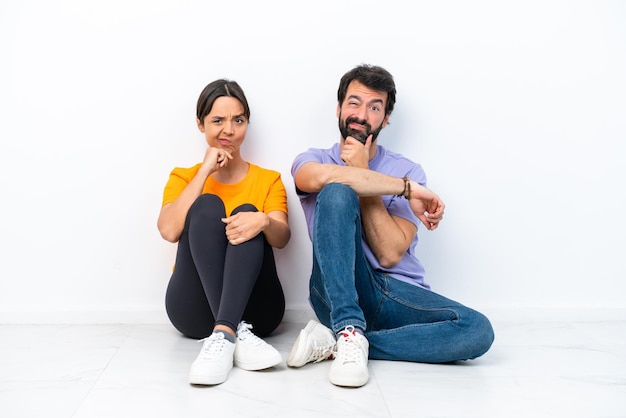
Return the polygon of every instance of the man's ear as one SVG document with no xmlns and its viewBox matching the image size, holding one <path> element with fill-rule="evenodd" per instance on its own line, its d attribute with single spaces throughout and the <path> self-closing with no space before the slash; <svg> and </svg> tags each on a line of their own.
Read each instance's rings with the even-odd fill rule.
<svg viewBox="0 0 626 418">
<path fill-rule="evenodd" d="M 381 127 L 383 128 L 387 126 L 389 120 L 389 116 L 391 115 L 386 115 L 382 123 Z"/>
<path fill-rule="evenodd" d="M 341 113 L 341 107 L 338 103 L 336 111 L 336 117 L 339 118 Z"/>
<path fill-rule="evenodd" d="M 199 121 L 201 120 L 197 118 L 196 121 L 198 128 L 203 134 L 204 132 L 204 125 L 202 121 Z"/>
</svg>

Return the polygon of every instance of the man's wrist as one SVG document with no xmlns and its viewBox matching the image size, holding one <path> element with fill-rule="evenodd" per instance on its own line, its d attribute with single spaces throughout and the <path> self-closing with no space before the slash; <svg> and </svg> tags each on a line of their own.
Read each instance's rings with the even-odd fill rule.
<svg viewBox="0 0 626 418">
<path fill-rule="evenodd" d="M 401 193 L 396 195 L 396 196 L 401 197 L 403 197 L 407 199 L 410 199 L 411 191 L 411 182 L 410 177 L 406 176 L 401 179 L 403 184 L 403 189 Z"/>
</svg>

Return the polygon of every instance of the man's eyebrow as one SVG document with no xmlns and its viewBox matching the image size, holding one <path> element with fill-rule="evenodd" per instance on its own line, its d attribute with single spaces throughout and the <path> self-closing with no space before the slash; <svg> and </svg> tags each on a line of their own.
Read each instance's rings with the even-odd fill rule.
<svg viewBox="0 0 626 418">
<path fill-rule="evenodd" d="M 380 105 L 384 104 L 384 100 L 380 98 L 374 98 L 368 102 L 368 105 L 376 104 L 380 104 Z"/>
<path fill-rule="evenodd" d="M 384 100 L 380 98 L 374 98 L 368 102 L 368 104 L 372 104 L 376 103 L 380 104 L 384 104 Z M 346 99 L 346 100 L 355 99 L 359 101 L 363 101 L 363 99 L 359 96 L 354 94 L 350 94 Z"/>
</svg>

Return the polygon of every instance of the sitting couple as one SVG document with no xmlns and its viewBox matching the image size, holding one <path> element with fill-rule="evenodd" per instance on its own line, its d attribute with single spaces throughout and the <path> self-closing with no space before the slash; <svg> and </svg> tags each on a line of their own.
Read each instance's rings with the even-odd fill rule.
<svg viewBox="0 0 626 418">
<path fill-rule="evenodd" d="M 446 207 L 439 197 L 426 188 L 426 175 L 420 165 L 376 143 L 379 133 L 388 123 L 395 104 L 396 89 L 392 75 L 380 66 L 360 65 L 345 73 L 339 82 L 337 111 L 340 139 L 329 149 L 311 148 L 295 157 L 291 171 L 304 213 L 313 250 L 313 264 L 309 285 L 309 300 L 318 320 L 312 320 L 301 330 L 287 358 L 287 365 L 296 369 L 308 363 L 332 359 L 328 380 L 337 386 L 360 387 L 369 381 L 368 358 L 431 363 L 444 363 L 477 358 L 489 350 L 495 336 L 489 320 L 480 313 L 432 291 L 424 278 L 424 268 L 415 254 L 418 227 L 436 230 Z M 175 266 L 166 291 L 166 311 L 174 327 L 184 335 L 201 340 L 203 345 L 189 372 L 190 384 L 211 385 L 223 383 L 234 365 L 247 370 L 263 370 L 282 363 L 282 354 L 262 339 L 276 329 L 284 316 L 285 300 L 272 249 L 285 247 L 290 239 L 286 191 L 279 173 L 245 161 L 240 152 L 250 120 L 250 110 L 244 92 L 236 82 L 223 79 L 207 84 L 197 102 L 197 124 L 208 145 L 202 162 L 190 168 L 174 168 L 165 187 L 158 225 L 162 238 L 177 244 Z"/>
</svg>

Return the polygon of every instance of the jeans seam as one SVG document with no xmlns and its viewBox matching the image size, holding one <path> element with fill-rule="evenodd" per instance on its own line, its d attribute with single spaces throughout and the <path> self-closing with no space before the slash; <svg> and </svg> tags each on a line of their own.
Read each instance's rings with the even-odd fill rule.
<svg viewBox="0 0 626 418">
<path fill-rule="evenodd" d="M 387 288 L 388 279 L 386 275 L 377 275 L 375 271 L 372 271 L 370 276 L 373 281 L 373 286 L 379 291 L 381 296 L 379 297 L 376 309 L 373 317 L 371 321 L 367 321 L 368 327 L 371 331 L 375 326 L 376 328 L 378 318 L 381 311 L 383 307 L 385 298 L 388 297 L 388 293 Z"/>
<path fill-rule="evenodd" d="M 459 311 L 455 309 L 446 307 L 442 308 L 425 308 L 411 303 L 405 299 L 403 299 L 388 291 L 388 286 L 382 287 L 376 283 L 376 286 L 380 289 L 382 296 L 379 301 L 378 308 L 376 312 L 378 314 L 383 303 L 383 298 L 385 297 L 411 309 L 426 312 L 452 312 L 455 316 L 453 319 L 435 322 L 437 323 L 444 322 L 449 322 L 458 327 L 458 322 L 462 319 Z M 395 280 L 397 279 L 390 278 L 386 275 L 383 275 L 384 282 L 388 284 L 388 280 Z M 415 325 L 428 325 L 426 324 L 412 324 Z"/>
<path fill-rule="evenodd" d="M 317 299 L 321 301 L 326 307 L 330 312 L 330 306 L 324 297 L 322 297 L 322 296 L 315 286 L 313 285 L 310 290 L 313 293 L 317 296 Z"/>
</svg>

